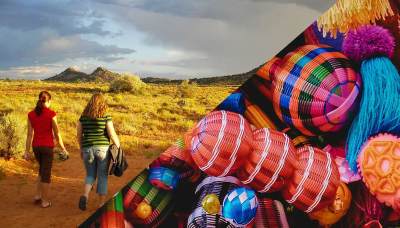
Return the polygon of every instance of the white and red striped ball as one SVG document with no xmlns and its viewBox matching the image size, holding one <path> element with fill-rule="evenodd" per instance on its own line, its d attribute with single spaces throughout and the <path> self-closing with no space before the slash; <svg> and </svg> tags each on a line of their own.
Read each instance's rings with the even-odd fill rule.
<svg viewBox="0 0 400 228">
<path fill-rule="evenodd" d="M 282 191 L 282 195 L 287 202 L 292 204 L 297 208 L 307 213 L 329 206 L 335 199 L 337 189 L 340 183 L 340 177 L 337 166 L 331 157 L 330 154 L 319 149 L 309 146 L 305 146 L 297 149 L 298 164 L 291 179 Z"/>
<path fill-rule="evenodd" d="M 290 139 L 286 134 L 271 129 L 263 128 L 253 132 L 253 152 L 249 155 L 244 164 L 238 171 L 238 177 L 242 183 L 248 185 L 257 191 L 262 192 L 274 192 L 282 189 L 286 180 L 292 176 L 294 169 L 293 164 L 297 163 L 296 150 Z"/>
<path fill-rule="evenodd" d="M 186 144 L 190 145 L 191 155 L 194 161 L 201 170 L 207 174 L 213 176 L 226 176 L 235 172 L 243 163 L 252 149 L 253 137 L 250 125 L 242 115 L 236 113 L 225 111 L 215 111 L 210 113 L 199 122 L 186 139 Z"/>
</svg>

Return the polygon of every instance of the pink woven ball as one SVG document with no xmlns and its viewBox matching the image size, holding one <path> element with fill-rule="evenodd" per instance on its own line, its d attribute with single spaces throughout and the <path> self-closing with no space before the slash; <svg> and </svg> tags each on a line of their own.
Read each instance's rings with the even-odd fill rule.
<svg viewBox="0 0 400 228">
<path fill-rule="evenodd" d="M 286 134 L 273 130 L 265 128 L 256 130 L 253 134 L 254 138 L 254 143 L 253 152 L 249 155 L 244 164 L 238 171 L 238 177 L 242 183 L 248 185 L 257 191 L 262 192 L 272 192 L 279 191 L 284 185 L 286 180 L 292 176 L 294 169 L 293 164 L 297 163 L 296 150 L 290 139 Z"/>
<path fill-rule="evenodd" d="M 247 159 L 247 155 L 251 152 L 253 139 L 252 132 L 250 125 L 244 117 L 236 113 L 224 111 L 215 111 L 210 113 L 200 121 L 197 125 L 186 137 L 186 144 L 190 146 L 191 155 L 194 161 L 201 170 L 211 176 L 226 176 L 235 172 L 243 163 Z"/>
</svg>

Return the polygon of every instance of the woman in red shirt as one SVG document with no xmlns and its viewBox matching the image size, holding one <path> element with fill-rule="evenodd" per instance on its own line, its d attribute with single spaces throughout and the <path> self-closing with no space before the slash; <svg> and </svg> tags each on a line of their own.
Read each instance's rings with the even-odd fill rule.
<svg viewBox="0 0 400 228">
<path fill-rule="evenodd" d="M 26 144 L 26 151 L 24 156 L 28 161 L 30 157 L 29 151 L 32 144 L 34 155 L 39 164 L 39 172 L 37 184 L 37 191 L 34 200 L 35 204 L 40 204 L 44 208 L 50 207 L 51 203 L 48 198 L 48 194 L 51 176 L 51 171 L 53 158 L 54 136 L 65 154 L 68 154 L 64 146 L 61 135 L 59 131 L 55 112 L 49 108 L 50 106 L 51 95 L 46 90 L 39 93 L 39 99 L 35 108 L 35 109 L 28 114 L 28 128 Z"/>
</svg>

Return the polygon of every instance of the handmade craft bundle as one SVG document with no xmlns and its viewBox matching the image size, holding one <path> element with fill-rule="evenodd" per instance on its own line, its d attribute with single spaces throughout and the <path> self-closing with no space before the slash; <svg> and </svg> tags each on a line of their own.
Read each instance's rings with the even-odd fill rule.
<svg viewBox="0 0 400 228">
<path fill-rule="evenodd" d="M 290 139 L 286 134 L 270 129 L 263 128 L 253 130 L 247 137 L 249 141 L 248 154 L 246 159 L 237 159 L 233 161 L 237 168 L 235 173 L 243 184 L 259 192 L 272 192 L 281 191 L 285 199 L 301 210 L 308 213 L 328 206 L 334 201 L 340 178 L 336 165 L 329 153 L 310 146 L 307 146 L 296 149 Z M 216 118 L 226 118 L 226 116 L 232 115 L 246 122 L 230 122 L 232 129 L 240 129 L 240 126 L 247 125 L 246 120 L 238 114 L 225 111 L 215 111 L 205 117 L 191 132 L 209 132 L 206 120 L 213 120 L 217 125 L 212 127 L 219 129 L 218 134 L 208 135 L 207 141 L 212 141 L 219 142 L 229 148 L 240 148 L 240 143 L 236 139 L 241 137 L 242 132 L 229 132 L 230 138 L 223 138 L 227 130 L 222 126 L 222 120 L 218 121 Z M 228 169 L 232 163 L 228 162 L 222 163 L 220 157 L 232 158 L 235 151 L 229 153 L 226 151 L 221 152 L 216 143 L 209 147 L 203 146 L 200 144 L 207 143 L 197 138 L 187 138 L 191 143 L 187 145 L 191 149 L 190 153 L 194 159 L 200 154 L 205 161 L 210 161 L 215 160 L 211 167 L 218 167 L 220 171 Z M 205 169 L 203 171 L 209 175 L 215 175 L 214 169 L 209 170 Z M 200 137 L 196 135 L 191 137 Z"/>
<path fill-rule="evenodd" d="M 254 75 L 203 118 L 181 139 L 165 151 L 123 191 L 118 200 L 108 205 L 110 213 L 102 218 L 102 223 L 141 226 L 155 226 L 162 223 L 172 209 L 174 196 L 181 197 L 186 189 L 179 189 L 181 182 L 189 183 L 195 189 L 193 198 L 181 198 L 193 207 L 179 220 L 187 222 L 187 227 L 286 227 L 290 225 L 301 227 L 328 226 L 341 227 L 394 227 L 400 224 L 400 77 L 398 70 L 400 43 L 398 0 L 337 0 L 336 4 L 272 59 L 253 71 Z M 124 220 L 120 216 L 123 212 Z"/>
</svg>

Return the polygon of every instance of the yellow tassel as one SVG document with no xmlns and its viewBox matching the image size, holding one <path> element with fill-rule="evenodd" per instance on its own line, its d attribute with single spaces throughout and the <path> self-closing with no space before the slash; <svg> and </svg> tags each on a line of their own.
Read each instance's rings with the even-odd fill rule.
<svg viewBox="0 0 400 228">
<path fill-rule="evenodd" d="M 323 36 L 326 36 L 328 32 L 334 37 L 337 37 L 337 32 L 346 33 L 350 30 L 358 27 L 362 25 L 371 24 L 375 24 L 377 20 L 384 19 L 385 17 L 395 15 L 390 5 L 389 0 L 337 0 L 335 4 L 322 15 L 318 18 L 317 23 L 320 31 L 322 28 Z"/>
</svg>

